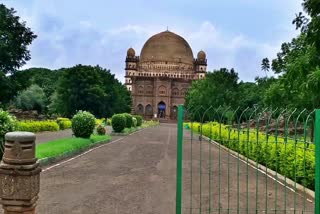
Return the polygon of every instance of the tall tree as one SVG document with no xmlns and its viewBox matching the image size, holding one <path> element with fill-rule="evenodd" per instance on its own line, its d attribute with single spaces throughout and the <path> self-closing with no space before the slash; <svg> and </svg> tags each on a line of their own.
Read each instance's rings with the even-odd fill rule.
<svg viewBox="0 0 320 214">
<path fill-rule="evenodd" d="M 52 97 L 52 103 L 50 107 L 51 111 L 70 117 L 78 110 L 86 110 L 91 112 L 97 117 L 110 117 L 113 113 L 124 112 L 130 112 L 131 99 L 127 89 L 116 80 L 109 70 L 104 69 L 98 66 L 93 67 L 91 66 L 78 65 L 71 68 L 64 69 L 64 70 L 60 77 L 56 91 Z"/>
<path fill-rule="evenodd" d="M 27 48 L 37 36 L 27 27 L 25 22 L 20 20 L 20 17 L 16 15 L 15 16 L 16 12 L 13 8 L 9 9 L 3 4 L 0 4 L 0 80 L 0 106 L 6 105 L 10 100 L 14 94 L 11 86 L 10 81 L 7 75 L 19 68 L 27 62 L 30 58 L 30 53 Z"/>
<path fill-rule="evenodd" d="M 13 8 L 9 9 L 3 4 L 0 4 L 0 71 L 6 74 L 10 73 L 24 65 L 30 58 L 30 52 L 27 48 L 37 36 L 32 32 L 30 28 L 26 27 L 26 23 L 20 20 L 20 17 L 16 15 L 15 16 L 16 12 Z"/>
<path fill-rule="evenodd" d="M 268 58 L 264 58 L 262 61 L 261 68 L 264 72 L 265 71 L 267 77 L 267 73 L 270 69 L 270 63 Z"/>
<path fill-rule="evenodd" d="M 186 108 L 193 108 L 202 106 L 204 108 L 209 108 L 210 106 L 217 107 L 221 105 L 235 107 L 235 109 L 238 105 L 237 93 L 238 85 L 238 74 L 232 69 L 230 70 L 223 68 L 214 72 L 210 72 L 207 74 L 205 79 L 193 82 L 191 87 L 188 91 L 186 98 Z"/>
</svg>

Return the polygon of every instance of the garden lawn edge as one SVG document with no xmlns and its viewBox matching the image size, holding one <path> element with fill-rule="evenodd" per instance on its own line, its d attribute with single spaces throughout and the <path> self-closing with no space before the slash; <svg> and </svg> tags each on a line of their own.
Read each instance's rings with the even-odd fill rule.
<svg viewBox="0 0 320 214">
<path fill-rule="evenodd" d="M 110 139 L 112 138 L 108 139 L 96 142 L 96 143 L 88 145 L 88 146 L 82 149 L 72 151 L 63 153 L 62 155 L 54 156 L 56 157 L 43 158 L 38 160 L 40 166 L 42 167 L 50 165 L 75 156 L 87 151 L 88 150 L 106 143 L 110 142 L 113 139 Z"/>
<path fill-rule="evenodd" d="M 256 168 L 264 173 L 268 173 L 266 174 L 273 178 L 271 179 L 277 179 L 275 180 L 280 181 L 284 184 L 288 184 L 285 186 L 294 192 L 294 188 L 296 188 L 298 192 L 302 195 L 304 191 L 305 191 L 307 195 L 311 197 L 313 200 L 315 197 L 315 192 L 300 184 L 295 182 L 287 177 L 287 178 L 271 169 L 257 163 L 256 161 L 252 160 L 241 154 L 232 150 L 205 136 L 201 137 L 210 143 L 211 143 L 221 147 L 224 150 L 231 154 L 236 158 L 238 158 L 243 161 L 250 166 L 254 168 Z"/>
<path fill-rule="evenodd" d="M 149 128 L 155 127 L 159 125 L 158 123 L 157 125 L 145 127 L 140 127 L 142 126 L 138 127 L 135 127 L 135 129 L 128 131 L 130 132 L 124 133 L 125 132 L 117 133 L 113 131 L 112 131 L 110 135 L 113 136 L 127 136 L 138 131 Z M 132 128 L 133 128 L 132 126 L 131 130 Z"/>
<path fill-rule="evenodd" d="M 117 133 L 113 131 L 112 131 L 110 135 L 113 136 L 128 136 L 128 135 L 143 129 L 142 127 L 132 127 L 130 131 L 129 132 L 125 132 Z"/>
</svg>

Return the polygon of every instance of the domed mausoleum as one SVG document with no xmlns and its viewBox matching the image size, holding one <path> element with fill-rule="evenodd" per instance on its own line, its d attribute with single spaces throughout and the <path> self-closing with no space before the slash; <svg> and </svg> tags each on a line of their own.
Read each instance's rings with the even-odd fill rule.
<svg viewBox="0 0 320 214">
<path fill-rule="evenodd" d="M 207 66 L 207 61 L 205 52 L 201 50 L 197 55 L 197 58 L 194 58 L 193 52 L 190 46 L 186 40 L 180 36 L 170 31 L 166 31 L 157 34 L 148 39 L 141 50 L 140 56 L 136 56 L 136 51 L 132 48 L 128 48 L 126 59 L 126 68 L 125 83 L 131 94 L 133 100 L 132 113 L 142 115 L 146 118 L 152 118 L 156 116 L 158 118 L 175 120 L 177 117 L 177 105 L 184 104 L 186 91 L 190 87 L 192 80 L 201 79 L 205 77 Z"/>
</svg>

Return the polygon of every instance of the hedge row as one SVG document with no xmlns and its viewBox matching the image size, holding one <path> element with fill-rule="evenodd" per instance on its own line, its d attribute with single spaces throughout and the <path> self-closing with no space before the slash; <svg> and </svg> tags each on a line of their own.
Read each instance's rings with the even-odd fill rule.
<svg viewBox="0 0 320 214">
<path fill-rule="evenodd" d="M 112 116 L 111 122 L 114 132 L 120 133 L 121 132 L 126 128 L 136 127 L 137 126 L 141 126 L 142 124 L 142 117 L 139 115 L 131 116 L 133 115 L 126 113 L 122 113 L 124 114 L 116 114 Z"/>
<path fill-rule="evenodd" d="M 17 131 L 28 131 L 33 132 L 52 131 L 56 131 L 68 129 L 72 128 L 72 122 L 70 119 L 66 118 L 60 118 L 62 117 L 58 118 L 56 119 L 58 120 L 35 121 L 32 120 L 20 121 L 17 122 Z M 95 119 L 95 125 L 103 125 L 104 119 Z"/>
<path fill-rule="evenodd" d="M 59 129 L 62 130 L 71 128 L 72 124 L 71 120 L 67 118 L 57 118 L 57 122 L 59 126 Z"/>
<path fill-rule="evenodd" d="M 57 122 L 53 120 L 48 120 L 44 121 L 19 121 L 17 124 L 17 131 L 24 131 L 33 132 L 52 131 L 57 131 L 59 130 L 59 126 Z"/>
<path fill-rule="evenodd" d="M 284 138 L 267 135 L 261 132 L 236 131 L 228 126 L 214 122 L 202 124 L 202 134 L 239 153 L 293 180 L 301 184 L 310 189 L 314 190 L 315 178 L 315 145 L 308 142 L 298 141 L 296 142 L 290 138 L 285 142 Z M 187 126 L 190 127 L 193 131 L 198 132 L 201 128 L 201 123 L 187 123 Z"/>
<path fill-rule="evenodd" d="M 17 131 L 26 131 L 33 132 L 52 131 L 57 131 L 71 128 L 72 124 L 71 120 L 67 118 L 57 118 L 57 120 L 34 121 L 33 120 L 19 121 L 17 123 Z"/>
</svg>

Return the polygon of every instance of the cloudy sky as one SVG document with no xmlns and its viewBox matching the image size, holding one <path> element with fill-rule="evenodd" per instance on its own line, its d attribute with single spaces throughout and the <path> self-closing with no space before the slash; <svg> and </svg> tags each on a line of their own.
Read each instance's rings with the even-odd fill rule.
<svg viewBox="0 0 320 214">
<path fill-rule="evenodd" d="M 296 13 L 302 10 L 301 5 L 302 0 L 163 0 L 159 1 L 145 0 L 119 0 L 115 1 L 109 0 L 0 0 L 5 5 L 16 9 L 17 13 L 38 36 L 30 47 L 32 58 L 25 67 L 47 67 L 53 69 L 81 64 L 99 65 L 110 70 L 115 73 L 117 78 L 123 81 L 124 71 L 124 62 L 127 48 L 132 47 L 139 53 L 145 41 L 154 34 L 166 30 L 168 25 L 169 30 L 179 34 L 185 38 L 191 46 L 195 56 L 200 49 L 207 51 L 209 70 L 217 69 L 222 67 L 235 68 L 242 80 L 253 81 L 255 76 L 265 76 L 260 67 L 262 58 L 267 57 L 274 58 L 279 49 L 282 42 L 291 40 L 297 33 L 291 23 Z"/>
</svg>

